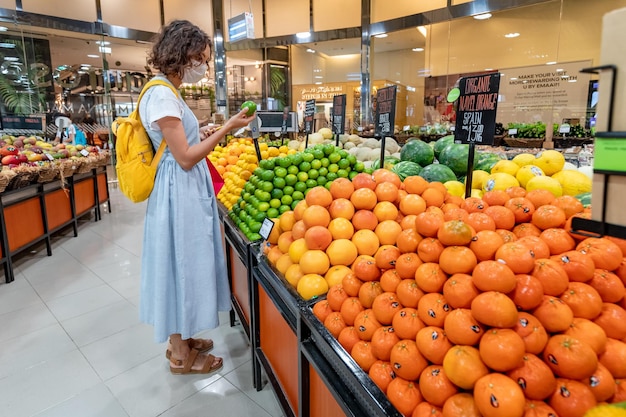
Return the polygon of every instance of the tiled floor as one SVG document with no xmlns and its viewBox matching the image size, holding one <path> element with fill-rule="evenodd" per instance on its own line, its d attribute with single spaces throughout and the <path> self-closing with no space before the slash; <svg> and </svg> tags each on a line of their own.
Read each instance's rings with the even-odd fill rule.
<svg viewBox="0 0 626 417">
<path fill-rule="evenodd" d="M 250 347 L 241 326 L 230 327 L 227 314 L 221 314 L 221 327 L 200 335 L 215 340 L 214 354 L 224 358 L 224 367 L 219 373 L 209 376 L 175 376 L 170 374 L 164 354 L 166 345 L 153 343 L 152 328 L 138 321 L 140 258 L 145 204 L 132 204 L 112 185 L 111 190 L 112 213 L 103 212 L 103 220 L 96 222 L 88 216 L 81 221 L 78 238 L 70 230 L 53 238 L 53 256 L 47 257 L 43 245 L 18 258 L 14 283 L 0 285 L 0 416 L 77 417 L 196 417 L 200 416 L 259 417 L 280 417 L 282 413 L 268 383 L 259 393 L 252 386 L 252 371 Z"/>
</svg>

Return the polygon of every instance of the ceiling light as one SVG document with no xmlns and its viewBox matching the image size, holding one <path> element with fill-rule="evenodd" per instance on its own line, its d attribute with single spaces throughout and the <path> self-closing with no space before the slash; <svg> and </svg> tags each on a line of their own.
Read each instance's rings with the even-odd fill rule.
<svg viewBox="0 0 626 417">
<path fill-rule="evenodd" d="M 4 57 L 4 59 L 5 61 L 16 62 L 20 60 L 18 57 L 17 57 L 7 56 L 9 57 Z"/>
<path fill-rule="evenodd" d="M 98 45 L 102 46 L 109 45 L 110 45 L 110 42 L 108 41 L 96 41 L 95 43 Z"/>
<path fill-rule="evenodd" d="M 492 71 L 495 69 L 491 68 L 485 68 L 485 71 Z"/>
<path fill-rule="evenodd" d="M 309 47 L 306 51 L 306 52 L 311 53 L 315 53 L 316 51 L 310 48 Z"/>
<path fill-rule="evenodd" d="M 473 16 L 474 19 L 479 20 L 484 20 L 488 19 L 492 17 L 492 14 L 490 13 L 481 13 L 483 14 L 478 14 Z"/>
<path fill-rule="evenodd" d="M 300 39 L 309 38 L 310 36 L 310 32 L 298 32 L 300 33 L 296 33 L 296 37 Z"/>
<path fill-rule="evenodd" d="M 0 48 L 13 49 L 17 46 L 16 45 L 12 43 L 3 42 L 1 43 L 0 44 Z"/>
<path fill-rule="evenodd" d="M 100 56 L 98 55 L 92 54 L 88 54 L 87 57 L 92 58 L 100 58 Z"/>
<path fill-rule="evenodd" d="M 417 48 L 413 48 L 412 51 L 416 52 L 420 52 L 424 51 L 424 48 L 418 47 Z"/>
<path fill-rule="evenodd" d="M 384 38 L 388 37 L 388 34 L 384 33 L 376 35 L 373 37 L 380 38 Z"/>
<path fill-rule="evenodd" d="M 315 85 L 320 85 L 323 83 L 320 81 L 316 82 L 315 81 Z"/>
<path fill-rule="evenodd" d="M 520 35 L 520 33 L 515 32 L 513 33 L 508 33 L 504 35 L 507 38 L 512 38 L 519 37 Z"/>
<path fill-rule="evenodd" d="M 111 54 L 112 50 L 110 47 L 102 46 L 99 47 L 99 52 L 106 54 Z"/>
<path fill-rule="evenodd" d="M 576 82 L 577 82 L 577 79 L 569 79 L 568 82 L 573 82 L 571 83 Z"/>
<path fill-rule="evenodd" d="M 554 65 L 558 62 L 554 61 L 549 61 L 551 62 L 546 62 L 546 65 Z"/>
<path fill-rule="evenodd" d="M 427 36 L 427 30 L 425 26 L 418 26 L 417 29 L 422 35 L 422 36 L 426 38 Z"/>
<path fill-rule="evenodd" d="M 318 79 L 322 79 L 324 77 L 322 76 L 315 76 L 314 78 Z"/>
</svg>

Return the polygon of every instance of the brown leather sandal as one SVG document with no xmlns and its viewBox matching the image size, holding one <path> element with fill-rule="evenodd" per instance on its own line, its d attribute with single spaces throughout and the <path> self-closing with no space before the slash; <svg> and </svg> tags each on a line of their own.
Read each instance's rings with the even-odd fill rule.
<svg viewBox="0 0 626 417">
<path fill-rule="evenodd" d="M 190 349 L 195 349 L 201 353 L 207 352 L 213 349 L 214 344 L 213 340 L 209 339 L 202 339 L 198 338 L 198 339 L 189 338 L 187 339 Z M 168 346 L 165 355 L 167 359 L 171 359 L 171 344 L 168 340 Z"/>
<path fill-rule="evenodd" d="M 215 372 L 223 367 L 223 359 L 210 354 L 208 355 L 200 355 L 197 349 L 192 349 L 189 354 L 186 360 L 182 360 L 170 359 L 170 370 L 172 374 L 180 375 L 189 374 L 209 374 Z M 194 364 L 200 366 L 201 364 L 201 368 L 192 369 Z"/>
</svg>

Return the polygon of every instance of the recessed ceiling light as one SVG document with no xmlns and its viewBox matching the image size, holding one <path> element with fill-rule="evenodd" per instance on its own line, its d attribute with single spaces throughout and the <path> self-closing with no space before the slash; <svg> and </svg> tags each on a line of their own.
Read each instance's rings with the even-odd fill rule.
<svg viewBox="0 0 626 417">
<path fill-rule="evenodd" d="M 485 68 L 485 71 L 492 71 L 495 69 L 491 68 Z"/>
<path fill-rule="evenodd" d="M 108 41 L 96 41 L 95 43 L 98 45 L 102 46 L 109 45 L 110 45 L 110 42 Z"/>
<path fill-rule="evenodd" d="M 99 47 L 99 52 L 106 54 L 111 54 L 112 50 L 110 47 L 102 46 Z"/>
<path fill-rule="evenodd" d="M 510 33 L 503 35 L 507 38 L 512 38 L 519 37 L 520 35 L 520 33 L 514 32 L 515 33 Z"/>
<path fill-rule="evenodd" d="M 567 81 L 572 83 L 574 82 L 577 82 L 577 79 L 570 79 Z"/>
<path fill-rule="evenodd" d="M 315 81 L 315 85 L 320 85 L 323 83 L 320 81 L 316 82 Z"/>
<path fill-rule="evenodd" d="M 323 76 L 320 76 L 318 75 L 314 77 L 317 79 L 323 79 Z"/>
<path fill-rule="evenodd" d="M 306 52 L 311 53 L 315 53 L 316 51 L 310 48 L 309 47 L 306 51 Z"/>
<path fill-rule="evenodd" d="M 384 38 L 388 37 L 388 34 L 384 33 L 380 34 L 374 36 L 377 38 Z"/>
<path fill-rule="evenodd" d="M 100 56 L 98 55 L 92 54 L 88 54 L 87 57 L 92 58 L 100 58 Z"/>
<path fill-rule="evenodd" d="M 412 51 L 416 52 L 420 52 L 424 51 L 424 48 L 418 47 L 417 48 L 413 48 Z"/>
<path fill-rule="evenodd" d="M 473 18 L 477 20 L 484 20 L 488 19 L 492 17 L 492 14 L 490 13 L 481 13 L 483 14 L 474 15 Z"/>
<path fill-rule="evenodd" d="M 554 65 L 558 62 L 554 61 L 549 61 L 551 62 L 547 62 L 546 65 Z"/>
<path fill-rule="evenodd" d="M 309 38 L 310 36 L 310 32 L 298 32 L 300 33 L 296 33 L 296 37 L 300 39 Z"/>
</svg>

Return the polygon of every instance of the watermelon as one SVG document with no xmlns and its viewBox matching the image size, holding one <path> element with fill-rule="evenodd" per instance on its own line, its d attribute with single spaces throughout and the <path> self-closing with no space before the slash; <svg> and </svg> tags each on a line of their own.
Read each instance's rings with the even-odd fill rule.
<svg viewBox="0 0 626 417">
<path fill-rule="evenodd" d="M 432 164 L 424 167 L 421 171 L 419 175 L 425 179 L 429 182 L 433 182 L 437 181 L 443 183 L 456 180 L 456 176 L 450 168 L 445 165 L 441 164 Z"/>
<path fill-rule="evenodd" d="M 448 135 L 439 139 L 435 142 L 434 143 L 434 151 L 435 157 L 439 158 L 439 155 L 443 149 L 449 145 L 454 143 L 454 135 Z"/>
<path fill-rule="evenodd" d="M 491 170 L 496 163 L 505 158 L 503 158 L 496 154 L 485 152 L 480 154 L 479 152 L 477 162 L 475 161 L 474 170 L 482 170 L 487 172 L 491 172 Z"/>
<path fill-rule="evenodd" d="M 392 156 L 386 156 L 384 160 L 384 168 L 390 170 L 391 170 L 393 166 L 400 162 L 400 159 L 396 157 Z M 380 166 L 380 159 L 376 159 L 372 164 L 371 168 L 375 170 L 379 168 Z"/>
<path fill-rule="evenodd" d="M 444 148 L 441 152 L 438 159 L 440 163 L 447 166 L 458 176 L 467 174 L 467 164 L 469 152 L 469 145 L 457 144 L 452 143 Z M 478 158 L 475 153 L 474 164 L 476 165 Z"/>
<path fill-rule="evenodd" d="M 579 200 L 585 208 L 590 207 L 591 205 L 591 192 L 585 192 L 587 193 L 582 193 L 575 196 L 575 198 Z"/>
<path fill-rule="evenodd" d="M 434 153 L 433 149 L 427 143 L 422 141 L 418 139 L 412 139 L 407 142 L 401 149 L 400 158 L 403 161 L 410 161 L 415 163 L 421 166 L 432 164 L 434 157 Z"/>
<path fill-rule="evenodd" d="M 421 166 L 413 162 L 409 161 L 401 161 L 393 166 L 391 170 L 399 176 L 402 181 L 409 176 L 415 176 L 419 175 L 422 170 Z"/>
</svg>

